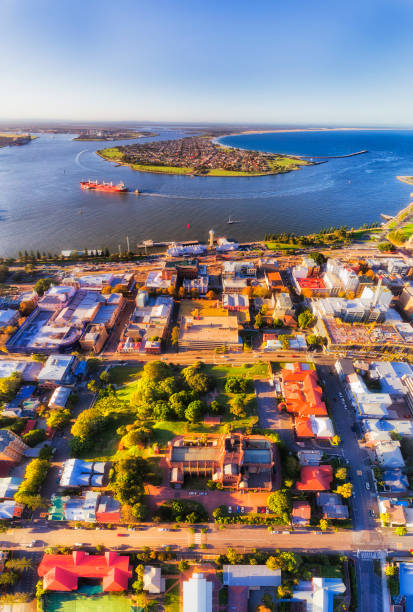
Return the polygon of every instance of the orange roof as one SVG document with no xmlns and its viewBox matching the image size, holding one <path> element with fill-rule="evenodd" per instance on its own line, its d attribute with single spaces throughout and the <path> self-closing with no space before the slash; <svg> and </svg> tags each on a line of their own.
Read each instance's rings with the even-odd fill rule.
<svg viewBox="0 0 413 612">
<path fill-rule="evenodd" d="M 132 575 L 128 556 L 120 556 L 116 551 L 107 552 L 103 555 L 90 555 L 83 551 L 77 550 L 70 555 L 52 554 L 45 554 L 38 568 L 38 575 L 43 578 L 44 588 L 51 590 L 76 590 L 78 578 L 103 578 L 103 591 L 119 591 L 128 589 L 128 580 Z"/>
<path fill-rule="evenodd" d="M 297 490 L 318 491 L 324 491 L 330 489 L 333 478 L 333 469 L 331 465 L 321 465 L 319 466 L 305 466 L 301 468 L 301 481 L 297 481 L 296 486 Z"/>
<path fill-rule="evenodd" d="M 296 417 L 294 420 L 294 424 L 297 437 L 302 438 L 307 438 L 305 437 L 311 438 L 315 437 L 313 431 L 311 422 L 308 417 Z"/>
<path fill-rule="evenodd" d="M 267 272 L 267 277 L 271 284 L 276 284 L 283 285 L 283 282 L 280 274 L 281 273 L 273 271 L 275 272 Z"/>
<path fill-rule="evenodd" d="M 296 367 L 292 370 L 284 368 L 281 373 L 282 389 L 287 411 L 302 417 L 311 415 L 318 416 L 328 416 L 327 408 L 322 400 L 322 389 L 318 384 L 316 372 L 313 370 L 303 370 Z"/>
</svg>

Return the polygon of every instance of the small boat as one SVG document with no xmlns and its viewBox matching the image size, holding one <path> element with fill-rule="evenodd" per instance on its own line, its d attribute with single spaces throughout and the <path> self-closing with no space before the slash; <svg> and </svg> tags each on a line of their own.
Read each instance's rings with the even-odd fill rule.
<svg viewBox="0 0 413 612">
<path fill-rule="evenodd" d="M 240 221 L 239 220 L 235 220 L 230 216 L 229 215 L 227 222 L 227 224 L 231 224 L 240 223 Z"/>
</svg>

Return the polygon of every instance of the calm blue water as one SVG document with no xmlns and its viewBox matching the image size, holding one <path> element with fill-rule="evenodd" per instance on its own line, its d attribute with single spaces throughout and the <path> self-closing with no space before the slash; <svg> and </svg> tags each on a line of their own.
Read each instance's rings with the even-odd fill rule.
<svg viewBox="0 0 413 612">
<path fill-rule="evenodd" d="M 118 167 L 99 158 L 94 152 L 107 144 L 73 141 L 71 135 L 42 136 L 27 146 L 0 149 L 0 255 L 13 255 L 24 249 L 58 252 L 62 249 L 79 248 L 125 247 L 127 234 L 132 246 L 143 239 L 165 240 L 206 239 L 210 228 L 214 228 L 217 234 L 232 236 L 240 240 L 261 239 L 268 232 L 290 231 L 306 233 L 327 225 L 357 226 L 365 222 L 378 221 L 380 212 L 394 213 L 407 204 L 413 188 L 396 180 L 396 175 L 413 175 L 413 131 L 369 132 L 311 132 L 233 136 L 220 139 L 225 144 L 264 151 L 306 155 L 338 155 L 368 148 L 368 154 L 345 159 L 336 159 L 284 175 L 246 178 L 214 178 L 159 175 L 135 172 L 125 167 Z M 78 181 L 86 179 L 122 181 L 131 189 L 141 189 L 145 195 L 126 194 L 122 195 L 81 192 Z M 158 138 L 180 137 L 182 132 L 163 131 Z M 226 222 L 229 215 L 241 222 L 235 226 L 228 226 Z"/>
</svg>

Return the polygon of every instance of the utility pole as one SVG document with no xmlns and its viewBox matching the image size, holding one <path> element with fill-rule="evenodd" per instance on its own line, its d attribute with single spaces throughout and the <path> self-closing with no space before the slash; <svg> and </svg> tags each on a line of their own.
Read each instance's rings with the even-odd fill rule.
<svg viewBox="0 0 413 612">
<path fill-rule="evenodd" d="M 127 250 L 128 254 L 130 251 L 130 249 L 129 238 L 130 237 L 126 236 Z"/>
<path fill-rule="evenodd" d="M 119 243 L 118 247 L 119 253 L 119 257 L 121 257 L 121 246 Z"/>
</svg>

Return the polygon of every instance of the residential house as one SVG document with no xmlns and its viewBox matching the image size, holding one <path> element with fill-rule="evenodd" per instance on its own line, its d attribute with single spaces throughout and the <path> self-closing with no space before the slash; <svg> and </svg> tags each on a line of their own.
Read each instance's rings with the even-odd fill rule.
<svg viewBox="0 0 413 612">
<path fill-rule="evenodd" d="M 143 590 L 151 594 L 159 594 L 165 592 L 165 580 L 161 574 L 161 567 L 146 566 L 144 567 L 143 582 Z"/>
<path fill-rule="evenodd" d="M 341 496 L 335 493 L 323 492 L 318 492 L 317 495 L 317 502 L 318 506 L 322 509 L 323 513 L 323 518 L 328 519 L 347 519 L 349 516 L 348 506 L 342 503 L 342 499 Z"/>
<path fill-rule="evenodd" d="M 331 465 L 321 465 L 317 466 L 303 466 L 301 469 L 300 481 L 296 481 L 296 489 L 303 491 L 326 491 L 330 490 L 333 479 L 333 469 Z"/>
</svg>

